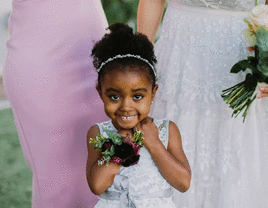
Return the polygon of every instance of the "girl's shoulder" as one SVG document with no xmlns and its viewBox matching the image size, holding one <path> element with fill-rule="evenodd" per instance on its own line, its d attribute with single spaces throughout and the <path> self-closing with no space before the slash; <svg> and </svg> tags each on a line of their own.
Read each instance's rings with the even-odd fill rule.
<svg viewBox="0 0 268 208">
<path fill-rule="evenodd" d="M 96 123 L 96 127 L 97 125 L 99 129 L 99 133 L 101 134 L 104 132 L 102 131 L 106 129 L 111 130 L 117 132 L 117 130 L 113 125 L 111 120 L 108 120 L 110 121 L 106 121 L 101 123 Z"/>
<path fill-rule="evenodd" d="M 98 123 L 97 123 L 89 128 L 87 135 L 88 138 L 93 137 L 94 137 L 99 134 L 102 134 L 104 130 L 104 129 L 108 129 L 113 130 L 111 124 L 111 122 L 109 121 L 104 121 L 106 122 Z"/>
</svg>

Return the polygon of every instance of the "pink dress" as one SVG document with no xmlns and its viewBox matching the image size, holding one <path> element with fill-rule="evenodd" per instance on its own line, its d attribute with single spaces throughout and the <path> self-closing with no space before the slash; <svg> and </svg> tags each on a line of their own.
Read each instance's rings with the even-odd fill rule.
<svg viewBox="0 0 268 208">
<path fill-rule="evenodd" d="M 33 174 L 32 207 L 45 208 L 82 207 L 91 208 L 96 204 L 97 198 L 91 193 L 87 183 L 85 170 L 87 155 L 87 148 L 86 139 L 87 131 L 93 124 L 107 120 L 103 109 L 103 105 L 95 89 L 97 74 L 92 64 L 92 60 L 89 56 L 94 43 L 104 35 L 107 22 L 101 4 L 99 0 L 13 0 L 13 11 L 10 18 L 9 24 L 10 38 L 7 43 L 7 56 L 4 68 L 4 86 L 12 107 L 23 152 L 27 162 Z"/>
</svg>

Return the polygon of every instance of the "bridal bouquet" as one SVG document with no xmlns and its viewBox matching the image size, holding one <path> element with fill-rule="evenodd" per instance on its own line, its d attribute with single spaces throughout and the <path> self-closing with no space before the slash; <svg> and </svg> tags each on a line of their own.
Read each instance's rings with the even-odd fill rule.
<svg viewBox="0 0 268 208">
<path fill-rule="evenodd" d="M 236 85 L 222 91 L 223 92 L 222 97 L 223 99 L 229 106 L 233 111 L 232 118 L 233 116 L 237 117 L 243 110 L 243 123 L 247 115 L 247 112 L 250 106 L 257 96 L 257 90 L 256 90 L 258 83 L 268 83 L 268 5 L 261 5 L 253 8 L 250 15 L 249 19 L 243 19 L 249 26 L 243 33 L 243 37 L 249 46 L 254 46 L 255 50 L 255 56 L 250 56 L 246 59 L 238 62 L 231 68 L 231 73 L 236 73 L 250 69 L 252 73 L 248 73 L 244 81 Z"/>
<path fill-rule="evenodd" d="M 92 143 L 96 151 L 101 151 L 102 155 L 103 155 L 102 159 L 98 161 L 98 165 L 103 165 L 105 162 L 107 166 L 108 165 L 110 161 L 111 162 L 119 164 L 125 167 L 131 166 L 137 164 L 139 160 L 140 156 L 139 153 L 142 146 L 143 138 L 144 133 L 140 131 L 136 131 L 133 135 L 133 139 L 130 139 L 128 134 L 126 137 L 123 137 L 119 134 L 113 131 L 105 129 L 103 135 L 99 134 L 97 135 L 95 139 L 90 138 L 89 143 Z"/>
</svg>

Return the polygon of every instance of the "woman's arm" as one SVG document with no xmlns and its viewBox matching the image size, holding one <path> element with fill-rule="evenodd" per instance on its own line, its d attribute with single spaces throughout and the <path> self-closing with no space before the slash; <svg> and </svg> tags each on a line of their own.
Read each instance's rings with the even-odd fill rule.
<svg viewBox="0 0 268 208">
<path fill-rule="evenodd" d="M 141 33 L 146 35 L 151 42 L 154 43 L 154 41 L 159 25 L 161 21 L 165 5 L 165 0 L 140 0 L 139 3 L 137 15 L 137 32 Z"/>
<path fill-rule="evenodd" d="M 99 195 L 101 194 L 111 186 L 114 181 L 114 177 L 117 175 L 120 170 L 120 165 L 119 165 L 115 163 L 109 163 L 108 167 L 104 164 L 99 166 L 98 164 L 98 160 L 102 157 L 101 153 L 96 151 L 93 146 L 93 144 L 90 144 L 89 141 L 90 138 L 96 138 L 97 134 L 99 133 L 99 129 L 97 125 L 95 125 L 89 129 L 87 137 L 88 156 L 87 161 L 86 172 L 88 184 L 91 190 L 95 195 Z"/>
<path fill-rule="evenodd" d="M 157 165 L 159 170 L 163 176 L 173 187 L 182 192 L 188 191 L 190 184 L 191 176 L 191 172 L 189 164 L 185 155 L 183 151 L 180 133 L 176 125 L 172 122 L 169 123 L 169 138 L 168 149 L 165 148 L 163 144 L 158 137 L 158 130 L 154 123 L 147 119 L 141 123 L 136 127 L 140 130 L 144 132 L 144 140 L 143 144 L 149 151 L 153 159 Z"/>
</svg>

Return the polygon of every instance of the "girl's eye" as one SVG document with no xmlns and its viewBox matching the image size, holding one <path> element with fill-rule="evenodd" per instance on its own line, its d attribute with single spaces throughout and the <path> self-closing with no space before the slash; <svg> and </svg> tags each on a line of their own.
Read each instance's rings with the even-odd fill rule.
<svg viewBox="0 0 268 208">
<path fill-rule="evenodd" d="M 140 100 L 144 97 L 141 95 L 135 95 L 134 98 L 134 100 Z"/>
<path fill-rule="evenodd" d="M 121 98 L 117 95 L 112 95 L 109 97 L 113 100 L 119 100 Z"/>
</svg>

